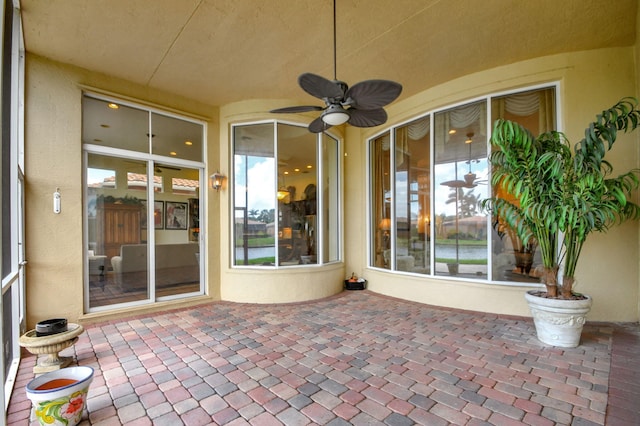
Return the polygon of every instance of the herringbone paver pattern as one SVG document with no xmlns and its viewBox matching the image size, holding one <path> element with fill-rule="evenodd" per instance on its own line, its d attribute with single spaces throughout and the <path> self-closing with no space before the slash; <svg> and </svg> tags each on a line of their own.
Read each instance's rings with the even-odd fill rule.
<svg viewBox="0 0 640 426">
<path fill-rule="evenodd" d="M 368 291 L 356 291 L 315 302 L 280 305 L 256 305 L 220 303 L 88 326 L 76 346 L 65 351 L 76 356 L 78 364 L 96 368 L 83 425 L 242 425 L 345 425 L 349 424 L 424 425 L 580 425 L 633 424 L 640 417 L 640 409 L 625 397 L 625 385 L 640 396 L 637 368 L 639 326 L 620 327 L 614 324 L 587 324 L 581 346 L 572 350 L 544 346 L 535 339 L 531 320 L 432 307 L 377 295 Z M 22 389 L 31 378 L 35 357 L 25 357 L 8 413 L 9 424 L 28 424 L 31 409 Z M 610 367 L 619 361 L 630 373 L 609 385 Z M 622 339 L 616 355 L 613 336 L 620 331 Z M 606 420 L 609 396 L 616 403 Z"/>
</svg>

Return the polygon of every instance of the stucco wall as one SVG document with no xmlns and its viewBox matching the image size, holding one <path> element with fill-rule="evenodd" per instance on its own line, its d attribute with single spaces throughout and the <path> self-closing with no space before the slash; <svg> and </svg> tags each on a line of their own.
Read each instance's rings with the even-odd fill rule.
<svg viewBox="0 0 640 426">
<path fill-rule="evenodd" d="M 481 95 L 525 86 L 560 81 L 559 101 L 562 120 L 560 124 L 571 142 L 576 143 L 583 137 L 585 127 L 604 109 L 610 107 L 624 96 L 637 96 L 633 47 L 581 52 L 565 55 L 551 56 L 501 67 L 455 80 L 393 105 L 389 109 L 390 123 L 404 121 L 422 112 L 443 107 Z M 585 244 L 576 275 L 578 286 L 576 290 L 593 296 L 594 302 L 588 321 L 638 321 L 638 288 L 639 278 L 638 222 L 629 222 L 604 234 L 593 234 Z M 346 269 L 361 270 L 368 279 L 371 290 L 392 296 L 442 306 L 514 315 L 530 315 L 523 296 L 524 291 L 533 287 L 507 286 L 467 282 L 454 279 L 435 279 L 393 274 L 378 270 L 366 270 L 366 248 L 363 243 L 358 257 L 350 255 Z M 639 131 L 629 135 L 619 135 L 617 143 L 607 158 L 620 173 L 638 166 Z M 353 192 L 346 194 L 347 210 L 364 210 L 365 202 L 360 182 L 366 174 L 364 157 L 354 158 L 350 154 L 345 169 L 347 182 L 353 182 Z M 363 220 L 346 216 L 347 241 L 351 241 L 350 234 L 357 231 L 358 239 L 367 234 L 358 224 Z M 347 147 L 359 151 L 365 150 L 350 140 Z M 361 132 L 360 140 L 373 135 L 375 131 Z"/>
<path fill-rule="evenodd" d="M 265 112 L 272 108 L 289 105 L 286 101 L 246 101 L 218 109 L 130 83 L 51 62 L 28 54 L 26 89 L 26 146 L 27 312 L 28 326 L 48 317 L 62 316 L 74 321 L 83 316 L 81 113 L 81 85 L 91 86 L 180 111 L 209 117 L 207 175 L 218 169 L 228 176 L 230 171 L 229 124 L 248 120 L 274 118 Z M 229 267 L 229 233 L 230 191 L 227 185 L 218 193 L 210 193 L 208 199 L 208 297 L 196 301 L 221 299 L 242 302 L 287 302 L 317 298 L 340 291 L 342 278 L 352 271 L 368 279 L 370 289 L 380 293 L 430 304 L 506 314 L 529 315 L 523 296 L 526 287 L 507 286 L 394 274 L 367 268 L 366 195 L 366 139 L 381 130 L 346 127 L 344 135 L 344 263 L 315 268 L 313 273 L 297 268 L 275 271 L 233 269 Z M 389 124 L 399 123 L 426 111 L 465 101 L 476 96 L 534 84 L 559 81 L 562 128 L 573 142 L 577 142 L 585 126 L 599 112 L 624 96 L 637 95 L 636 85 L 638 78 L 634 63 L 635 48 L 619 48 L 547 57 L 485 71 L 438 86 L 388 107 Z M 638 321 L 639 275 L 638 223 L 628 223 L 604 235 L 596 235 L 588 241 L 578 268 L 578 290 L 594 296 L 594 305 L 588 320 Z M 621 136 L 609 160 L 620 170 L 638 166 L 638 133 L 630 136 Z M 62 214 L 54 215 L 51 210 L 51 194 L 58 186 L 62 195 Z M 308 123 L 310 115 L 278 117 Z M 158 305 L 153 309 L 181 306 L 175 302 Z M 131 315 L 134 309 L 115 313 Z"/>
<path fill-rule="evenodd" d="M 209 121 L 208 145 L 218 146 L 217 108 L 95 73 L 49 61 L 40 57 L 28 54 L 26 59 L 25 110 L 26 253 L 27 260 L 26 281 L 27 327 L 33 327 L 36 322 L 53 317 L 63 317 L 75 322 L 83 316 L 83 244 L 82 197 L 81 102 L 83 86 L 88 86 L 147 102 L 161 108 L 178 111 L 202 117 L 212 117 Z M 218 280 L 217 249 L 207 251 L 213 259 L 209 264 L 208 272 L 211 298 L 219 297 Z M 56 215 L 52 211 L 52 192 L 60 188 L 62 212 Z M 218 165 L 217 150 L 209 150 L 207 162 L 214 171 Z M 216 238 L 219 224 L 215 218 L 211 226 L 210 238 Z M 211 197 L 211 203 L 217 206 L 219 202 Z M 176 307 L 181 305 L 176 302 L 167 305 Z M 132 314 L 130 309 L 121 312 Z"/>
</svg>

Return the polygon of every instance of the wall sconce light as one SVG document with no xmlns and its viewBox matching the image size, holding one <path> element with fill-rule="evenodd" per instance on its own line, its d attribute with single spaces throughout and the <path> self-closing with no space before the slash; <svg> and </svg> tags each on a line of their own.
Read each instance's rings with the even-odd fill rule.
<svg viewBox="0 0 640 426">
<path fill-rule="evenodd" d="M 217 172 L 211 175 L 210 178 L 210 183 L 211 187 L 217 191 L 223 186 L 224 181 L 226 178 L 223 174 L 218 171 Z"/>
</svg>

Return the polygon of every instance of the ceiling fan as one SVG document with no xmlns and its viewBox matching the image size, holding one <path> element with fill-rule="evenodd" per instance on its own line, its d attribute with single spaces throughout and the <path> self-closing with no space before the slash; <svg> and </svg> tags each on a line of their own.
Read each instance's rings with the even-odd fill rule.
<svg viewBox="0 0 640 426">
<path fill-rule="evenodd" d="M 476 174 L 471 172 L 471 166 L 472 162 L 478 162 L 478 160 L 473 160 L 471 157 L 471 144 L 473 140 L 474 133 L 467 133 L 467 138 L 465 142 L 469 147 L 469 160 L 465 162 L 469 165 L 468 173 L 464 175 L 462 180 L 459 179 L 446 181 L 441 183 L 441 185 L 450 187 L 451 188 L 473 188 L 480 184 L 486 183 L 486 180 L 478 180 Z"/>
<path fill-rule="evenodd" d="M 333 0 L 334 79 L 330 80 L 312 73 L 302 73 L 297 80 L 301 88 L 309 94 L 324 101 L 326 106 L 294 106 L 271 110 L 270 113 L 297 113 L 313 111 L 322 111 L 319 117 L 312 121 L 308 127 L 309 131 L 313 133 L 320 133 L 335 125 L 346 123 L 356 127 L 372 127 L 385 123 L 387 119 L 387 113 L 382 107 L 394 101 L 402 92 L 402 84 L 387 80 L 366 80 L 349 87 L 345 82 L 337 80 L 336 49 L 336 0 Z"/>
</svg>

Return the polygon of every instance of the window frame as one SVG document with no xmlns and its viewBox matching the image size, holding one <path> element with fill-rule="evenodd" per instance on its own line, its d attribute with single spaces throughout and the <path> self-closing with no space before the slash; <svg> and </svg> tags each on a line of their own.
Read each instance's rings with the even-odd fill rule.
<svg viewBox="0 0 640 426">
<path fill-rule="evenodd" d="M 117 104 L 146 112 L 149 126 L 148 143 L 148 151 L 144 152 L 100 145 L 93 143 L 82 143 L 83 169 L 83 265 L 88 265 L 89 233 L 88 216 L 86 206 L 86 202 L 88 195 L 86 177 L 88 166 L 88 158 L 90 154 L 110 157 L 120 160 L 130 160 L 146 163 L 147 182 L 152 182 L 155 174 L 154 167 L 172 166 L 195 169 L 199 171 L 199 181 L 200 185 L 199 198 L 199 205 L 200 229 L 205 231 L 199 233 L 198 242 L 200 246 L 200 255 L 201 259 L 207 259 L 207 241 L 206 237 L 208 228 L 205 211 L 208 197 L 208 182 L 206 178 L 207 139 L 208 127 L 205 119 L 182 113 L 153 106 L 147 103 L 126 98 L 103 94 L 98 90 L 87 87 L 83 89 L 82 96 L 105 102 L 113 102 Z M 153 115 L 160 115 L 197 124 L 202 126 L 202 161 L 191 160 L 154 154 L 152 140 L 154 136 L 151 131 Z M 83 275 L 84 312 L 89 313 L 110 311 L 116 309 L 152 304 L 165 301 L 180 299 L 186 299 L 206 294 L 207 262 L 200 262 L 200 286 L 198 292 L 182 293 L 165 296 L 156 295 L 156 270 L 155 252 L 155 232 L 149 232 L 146 242 L 149 268 L 147 272 L 148 286 L 147 297 L 139 300 L 108 305 L 91 307 L 89 289 L 90 285 L 89 268 L 85 267 Z M 144 192 L 148 203 L 155 200 L 159 192 L 155 190 L 156 185 L 146 185 L 154 189 L 146 188 Z M 153 218 L 154 209 L 147 209 L 147 223 L 154 223 Z"/>
<path fill-rule="evenodd" d="M 292 265 L 279 265 L 278 258 L 278 235 L 275 231 L 275 249 L 276 262 L 270 265 L 250 264 L 246 265 L 237 263 L 235 254 L 236 246 L 236 210 L 243 207 L 236 205 L 236 167 L 235 160 L 236 150 L 235 137 L 237 128 L 250 126 L 271 125 L 273 129 L 274 178 L 277 192 L 278 186 L 278 126 L 283 125 L 298 127 L 306 130 L 307 125 L 292 121 L 277 119 L 269 119 L 243 122 L 231 123 L 229 136 L 230 142 L 229 158 L 230 170 L 228 179 L 230 191 L 229 214 L 229 268 L 243 270 L 258 270 L 263 271 L 274 270 L 283 271 L 291 269 L 308 268 L 316 268 L 332 264 L 343 262 L 343 238 L 344 234 L 343 225 L 343 163 L 340 159 L 342 155 L 343 140 L 331 131 L 315 134 L 315 153 L 316 183 L 317 193 L 321 194 L 326 171 L 323 162 L 322 150 L 325 142 L 324 137 L 330 138 L 335 142 L 336 148 L 335 156 L 337 175 L 335 184 L 337 193 L 335 209 L 328 214 L 337 215 L 338 221 L 337 227 L 336 246 L 337 253 L 334 260 L 325 259 L 326 238 L 330 238 L 323 231 L 325 216 L 324 200 L 322 196 L 316 197 L 316 255 L 317 259 L 316 263 L 307 263 Z M 275 192 L 274 192 L 275 208 L 274 216 L 276 226 L 280 212 Z"/>
</svg>

